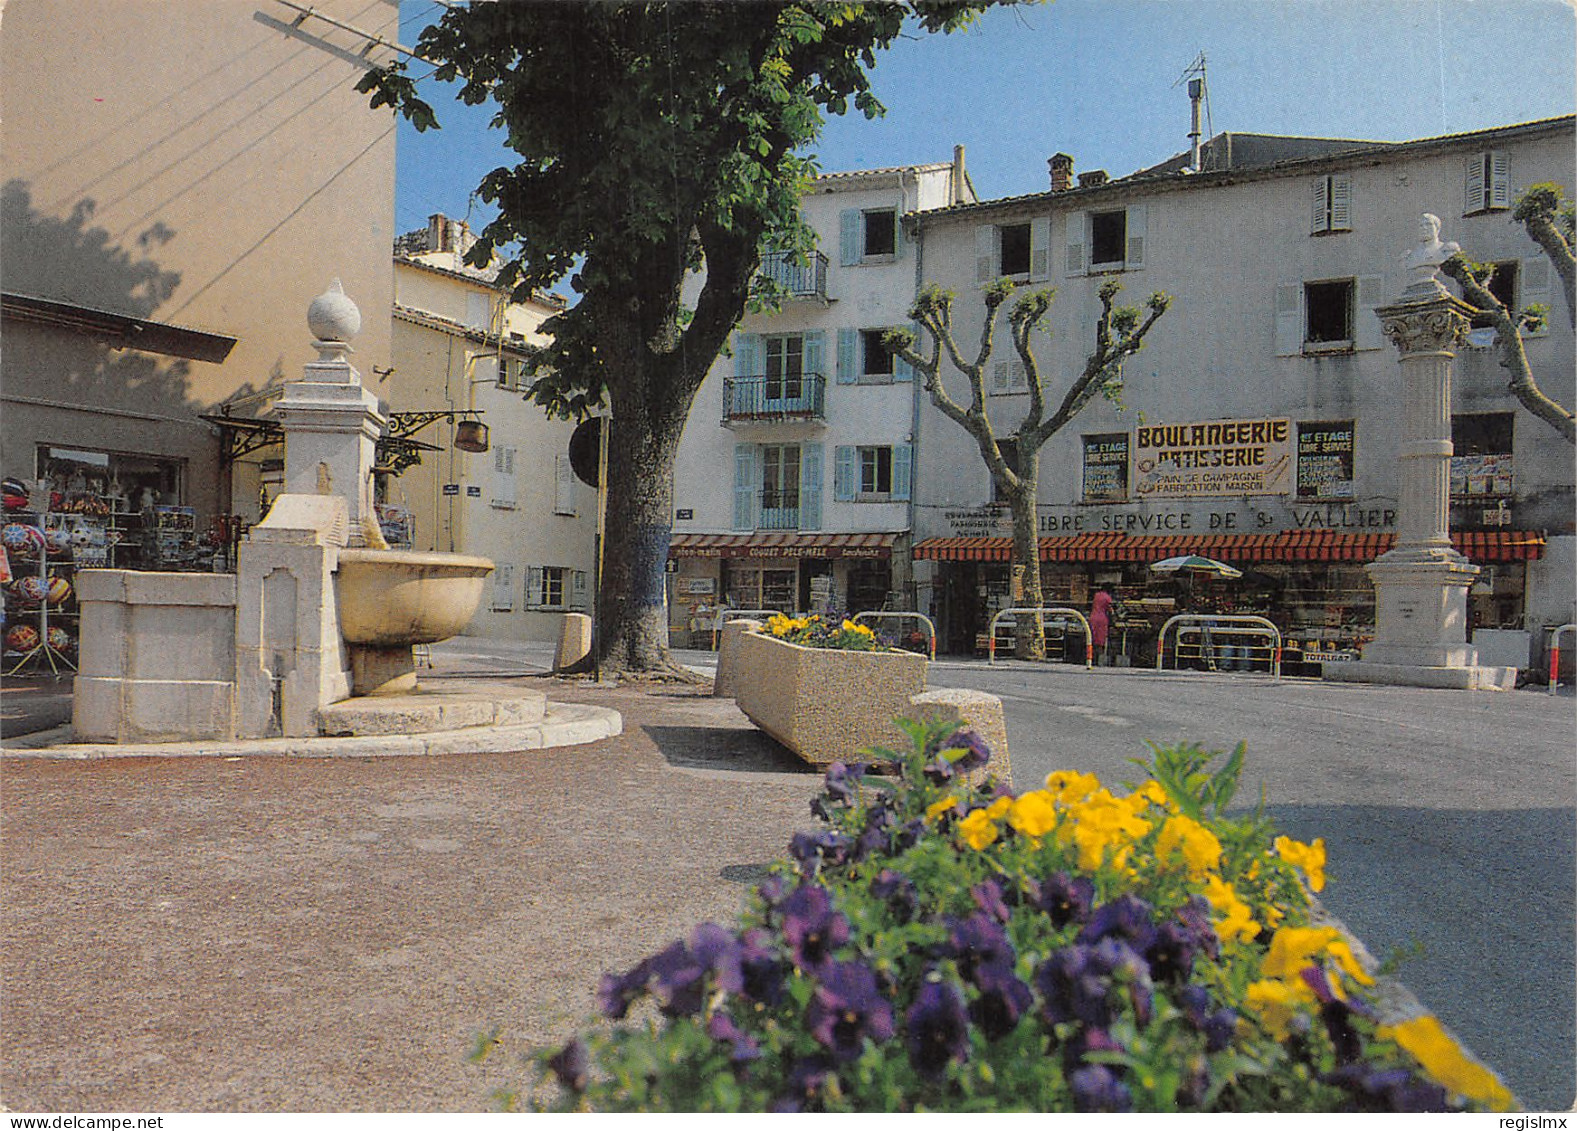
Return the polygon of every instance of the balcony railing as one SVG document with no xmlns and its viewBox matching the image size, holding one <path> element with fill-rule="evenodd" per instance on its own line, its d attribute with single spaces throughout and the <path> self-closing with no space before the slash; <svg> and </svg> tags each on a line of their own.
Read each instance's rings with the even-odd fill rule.
<svg viewBox="0 0 1577 1131">
<path fill-rule="evenodd" d="M 755 376 L 724 378 L 723 424 L 730 427 L 742 424 L 788 421 L 825 421 L 825 377 L 817 372 L 793 377 L 777 377 Z"/>
<path fill-rule="evenodd" d="M 800 517 L 799 498 L 797 493 L 762 491 L 757 498 L 758 503 L 756 529 L 761 530 L 798 530 Z"/>
<path fill-rule="evenodd" d="M 772 280 L 787 291 L 791 297 L 827 300 L 827 280 L 828 258 L 820 252 L 807 252 L 805 264 L 797 263 L 791 254 L 786 252 L 769 252 L 763 255 L 760 268 L 760 274 Z"/>
</svg>

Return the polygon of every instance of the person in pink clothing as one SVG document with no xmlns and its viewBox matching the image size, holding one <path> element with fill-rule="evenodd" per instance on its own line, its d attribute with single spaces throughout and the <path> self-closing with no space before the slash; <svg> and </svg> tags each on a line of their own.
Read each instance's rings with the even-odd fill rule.
<svg viewBox="0 0 1577 1131">
<path fill-rule="evenodd" d="M 1099 662 L 1104 666 L 1107 662 L 1107 651 L 1110 623 L 1110 611 L 1114 603 L 1114 598 L 1109 588 L 1102 588 L 1095 595 L 1089 620 L 1092 646 L 1099 657 Z"/>
</svg>

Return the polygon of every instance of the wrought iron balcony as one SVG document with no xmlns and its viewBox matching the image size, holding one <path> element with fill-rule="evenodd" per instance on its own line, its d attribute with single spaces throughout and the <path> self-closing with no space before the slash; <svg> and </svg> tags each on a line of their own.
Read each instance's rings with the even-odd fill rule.
<svg viewBox="0 0 1577 1131">
<path fill-rule="evenodd" d="M 723 425 L 733 429 L 742 425 L 796 421 L 825 422 L 825 377 L 817 372 L 791 377 L 754 376 L 724 378 Z"/>
<path fill-rule="evenodd" d="M 791 297 L 827 301 L 827 280 L 828 258 L 820 252 L 808 252 L 804 264 L 795 262 L 794 258 L 789 252 L 767 252 L 762 256 L 760 274 L 771 279 L 787 291 Z"/>
<path fill-rule="evenodd" d="M 755 528 L 759 530 L 795 530 L 799 529 L 800 513 L 798 493 L 764 490 L 757 495 L 757 514 Z"/>
</svg>

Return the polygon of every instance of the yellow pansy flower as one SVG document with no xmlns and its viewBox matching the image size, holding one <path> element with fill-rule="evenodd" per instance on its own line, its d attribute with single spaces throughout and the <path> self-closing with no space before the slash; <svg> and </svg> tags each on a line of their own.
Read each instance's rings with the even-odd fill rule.
<svg viewBox="0 0 1577 1131">
<path fill-rule="evenodd" d="M 1289 927 L 1278 930 L 1272 938 L 1262 970 L 1266 976 L 1292 980 L 1298 978 L 1301 971 L 1323 955 L 1329 955 L 1344 972 L 1361 984 L 1372 985 L 1374 980 L 1362 967 L 1349 945 L 1337 929 L 1329 927 L 1298 928 Z"/>
<path fill-rule="evenodd" d="M 982 850 L 998 838 L 999 831 L 989 809 L 978 809 L 971 812 L 959 822 L 958 829 L 965 842 L 977 851 Z"/>
<path fill-rule="evenodd" d="M 1136 817 L 1125 803 L 1115 798 L 1106 789 L 1098 789 L 1095 793 L 1070 809 L 1071 821 L 1062 827 L 1066 836 L 1079 850 L 1079 866 L 1087 870 L 1098 868 L 1108 849 L 1113 850 L 1112 863 L 1119 868 L 1124 864 L 1131 850 L 1132 842 L 1150 831 L 1152 824 Z"/>
<path fill-rule="evenodd" d="M 1311 891 L 1318 893 L 1325 885 L 1324 869 L 1326 862 L 1326 852 L 1323 838 L 1318 838 L 1311 844 L 1303 844 L 1281 835 L 1274 841 L 1276 850 L 1283 859 L 1304 873 Z"/>
<path fill-rule="evenodd" d="M 925 812 L 926 820 L 934 820 L 940 815 L 956 807 L 957 799 L 953 797 L 946 797 L 928 806 Z"/>
<path fill-rule="evenodd" d="M 1013 828 L 1030 837 L 1043 837 L 1056 827 L 1058 813 L 1050 794 L 1043 791 L 1031 791 L 1020 796 L 1011 803 L 1008 819 Z"/>
<path fill-rule="evenodd" d="M 1045 781 L 1046 789 L 1051 792 L 1059 804 L 1068 805 L 1087 798 L 1100 788 L 1099 778 L 1092 774 L 1066 770 L 1058 770 L 1048 775 Z"/>
<path fill-rule="evenodd" d="M 1156 842 L 1156 855 L 1164 860 L 1180 852 L 1192 878 L 1199 878 L 1219 867 L 1222 851 L 1221 843 L 1209 829 L 1185 815 L 1178 814 L 1169 817 L 1163 826 Z"/>
<path fill-rule="evenodd" d="M 1250 908 L 1237 895 L 1230 885 L 1213 875 L 1206 875 L 1204 892 L 1206 899 L 1220 916 L 1215 923 L 1217 933 L 1224 944 L 1239 940 L 1250 941 L 1260 933 L 1260 925 L 1253 920 Z"/>
<path fill-rule="evenodd" d="M 1508 1111 L 1514 1103 L 1511 1094 L 1489 1070 L 1469 1059 L 1433 1015 L 1425 1015 L 1393 1026 L 1380 1028 L 1377 1035 L 1384 1039 L 1391 1039 L 1415 1057 L 1431 1076 L 1450 1091 L 1485 1104 L 1498 1111 Z"/>
<path fill-rule="evenodd" d="M 1127 801 L 1138 811 L 1150 805 L 1166 808 L 1172 808 L 1171 801 L 1163 786 L 1153 779 L 1146 781 L 1128 796 Z"/>
<path fill-rule="evenodd" d="M 1248 985 L 1245 995 L 1245 1004 L 1276 1040 L 1281 1041 L 1287 1039 L 1293 1019 L 1311 1008 L 1317 1001 L 1308 986 L 1300 981 L 1295 984 L 1275 979 L 1265 979 Z"/>
</svg>

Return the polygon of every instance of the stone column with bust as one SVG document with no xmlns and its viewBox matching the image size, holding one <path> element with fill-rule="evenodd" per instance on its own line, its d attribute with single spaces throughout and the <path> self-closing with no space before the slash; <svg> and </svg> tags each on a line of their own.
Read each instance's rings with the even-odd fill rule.
<svg viewBox="0 0 1577 1131">
<path fill-rule="evenodd" d="M 1386 335 L 1401 351 L 1401 377 L 1398 532 L 1393 548 L 1365 568 L 1376 590 L 1376 638 L 1364 647 L 1359 662 L 1324 665 L 1325 678 L 1346 681 L 1468 689 L 1511 689 L 1516 669 L 1479 667 L 1476 650 L 1467 641 L 1467 592 L 1480 570 L 1452 547 L 1449 530 L 1449 476 L 1451 453 L 1451 380 L 1455 346 L 1467 332 L 1474 309 L 1449 293 L 1436 274 L 1440 265 L 1459 250 L 1457 244 L 1440 240 L 1438 218 L 1427 213 L 1420 219 L 1420 242 L 1404 258 L 1410 280 L 1398 303 L 1376 309 Z"/>
</svg>

